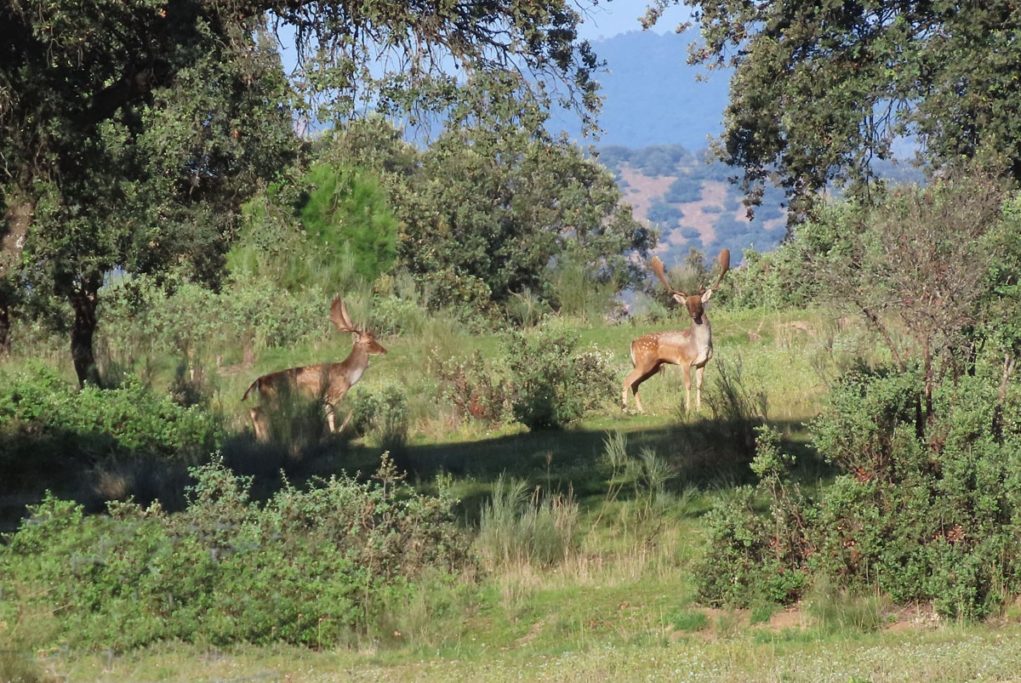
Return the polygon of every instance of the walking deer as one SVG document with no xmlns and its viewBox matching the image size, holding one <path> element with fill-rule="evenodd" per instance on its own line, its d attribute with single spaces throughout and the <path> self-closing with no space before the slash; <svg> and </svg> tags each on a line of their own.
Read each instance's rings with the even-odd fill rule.
<svg viewBox="0 0 1021 683">
<path fill-rule="evenodd" d="M 371 332 L 357 328 L 351 321 L 342 299 L 338 296 L 332 302 L 330 317 L 337 330 L 343 333 L 349 332 L 356 335 L 351 352 L 343 361 L 291 368 L 257 377 L 249 386 L 242 397 L 242 401 L 246 400 L 250 393 L 256 389 L 262 401 L 262 406 L 251 408 L 249 412 L 257 439 L 261 441 L 267 440 L 269 436 L 268 420 L 263 408 L 275 409 L 274 403 L 294 392 L 322 401 L 330 433 L 338 431 L 335 427 L 335 407 L 352 386 L 357 383 L 368 366 L 370 355 L 387 353 Z M 346 419 L 340 430 L 348 423 Z"/>
<path fill-rule="evenodd" d="M 700 410 L 704 368 L 713 355 L 711 324 L 704 308 L 729 269 L 730 255 L 728 249 L 723 249 L 718 258 L 720 273 L 712 287 L 701 287 L 698 293 L 690 294 L 672 288 L 666 277 L 662 261 L 657 257 L 653 258 L 650 265 L 656 275 L 677 302 L 685 305 L 693 323 L 689 329 L 646 334 L 632 341 L 630 348 L 631 358 L 634 368 L 624 380 L 622 390 L 622 406 L 626 411 L 629 387 L 633 393 L 637 409 L 644 413 L 638 394 L 639 384 L 658 372 L 663 364 L 674 364 L 682 366 L 685 391 L 685 411 L 690 411 L 691 368 L 696 369 L 696 410 Z"/>
</svg>

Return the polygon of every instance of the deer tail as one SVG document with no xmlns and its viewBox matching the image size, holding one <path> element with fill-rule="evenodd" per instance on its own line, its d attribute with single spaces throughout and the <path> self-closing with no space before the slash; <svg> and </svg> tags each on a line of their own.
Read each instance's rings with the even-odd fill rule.
<svg viewBox="0 0 1021 683">
<path fill-rule="evenodd" d="M 240 400 L 245 401 L 250 393 L 255 389 L 259 382 L 259 378 L 255 379 L 248 387 Z"/>
</svg>

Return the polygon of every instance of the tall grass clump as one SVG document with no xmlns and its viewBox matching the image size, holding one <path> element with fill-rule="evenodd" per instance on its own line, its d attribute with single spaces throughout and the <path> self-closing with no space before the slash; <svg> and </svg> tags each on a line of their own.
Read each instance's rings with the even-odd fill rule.
<svg viewBox="0 0 1021 683">
<path fill-rule="evenodd" d="M 602 282 L 593 277 L 593 271 L 590 265 L 577 258 L 569 258 L 562 260 L 552 272 L 550 280 L 552 287 L 553 298 L 560 314 L 571 318 L 598 322 L 611 308 L 617 292 L 613 282 Z"/>
<path fill-rule="evenodd" d="M 572 491 L 561 493 L 544 492 L 540 487 L 530 488 L 526 481 L 507 478 L 502 474 L 494 485 L 491 498 L 482 508 L 476 545 L 484 562 L 490 567 L 525 564 L 540 567 L 550 566 L 562 561 L 574 550 L 579 508 Z"/>
</svg>

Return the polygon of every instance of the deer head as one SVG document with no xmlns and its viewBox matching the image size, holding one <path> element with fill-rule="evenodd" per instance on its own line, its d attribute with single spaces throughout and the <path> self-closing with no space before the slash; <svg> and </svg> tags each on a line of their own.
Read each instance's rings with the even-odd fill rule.
<svg viewBox="0 0 1021 683">
<path fill-rule="evenodd" d="M 720 272 L 714 284 L 710 287 L 701 287 L 697 293 L 689 294 L 683 291 L 674 289 L 670 284 L 666 276 L 664 266 L 658 256 L 654 256 L 650 263 L 652 270 L 677 302 L 685 305 L 693 321 L 698 325 L 702 324 L 702 319 L 704 312 L 704 304 L 708 302 L 725 275 L 729 271 L 730 259 L 729 249 L 724 248 L 720 253 L 717 260 L 720 266 Z"/>
<path fill-rule="evenodd" d="M 369 354 L 384 354 L 388 351 L 377 341 L 371 332 L 355 326 L 351 320 L 341 297 L 337 296 L 332 303 L 330 317 L 333 324 L 337 330 L 343 333 L 349 332 L 356 335 L 354 345 Z"/>
</svg>

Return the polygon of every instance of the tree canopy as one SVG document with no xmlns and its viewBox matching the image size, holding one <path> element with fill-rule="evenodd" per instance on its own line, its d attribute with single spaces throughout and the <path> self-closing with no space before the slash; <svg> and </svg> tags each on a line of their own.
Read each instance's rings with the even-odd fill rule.
<svg viewBox="0 0 1021 683">
<path fill-rule="evenodd" d="M 546 98 L 545 84 L 560 83 L 562 93 L 585 118 L 597 108 L 596 86 L 590 77 L 597 64 L 589 45 L 577 37 L 579 15 L 570 3 L 502 0 L 394 3 L 203 0 L 93 0 L 72 6 L 57 0 L 18 0 L 0 5 L 0 208 L 0 346 L 7 344 L 9 314 L 21 293 L 51 293 L 72 308 L 72 353 L 80 381 L 97 381 L 92 346 L 98 288 L 110 270 L 153 272 L 187 266 L 192 276 L 215 281 L 241 204 L 285 162 L 297 145 L 289 120 L 295 108 L 329 120 L 351 116 L 366 105 L 386 111 L 457 100 L 461 82 L 449 73 L 503 70 L 532 73 L 537 79 L 518 78 L 517 86 Z M 293 26 L 302 65 L 290 91 L 265 25 L 269 15 L 271 27 Z"/>
<path fill-rule="evenodd" d="M 807 210 L 815 193 L 834 180 L 865 196 L 876 181 L 871 162 L 889 157 L 897 136 L 915 136 L 924 159 L 937 168 L 963 157 L 986 155 L 1000 159 L 1005 174 L 1021 179 L 1021 123 L 1016 115 L 1021 103 L 1021 44 L 1015 39 L 1021 26 L 1021 13 L 1015 3 L 1002 0 L 959 2 L 905 2 L 898 0 L 864 0 L 852 3 L 827 0 L 748 2 L 744 0 L 684 0 L 701 29 L 705 44 L 690 47 L 689 62 L 710 67 L 734 67 L 719 152 L 726 162 L 743 170 L 743 186 L 753 204 L 767 179 L 775 176 L 790 195 L 795 219 Z M 645 17 L 646 26 L 655 23 L 665 7 L 679 0 L 654 0 Z"/>
</svg>

